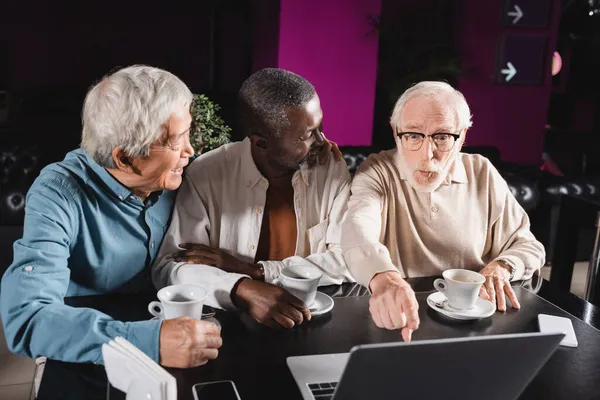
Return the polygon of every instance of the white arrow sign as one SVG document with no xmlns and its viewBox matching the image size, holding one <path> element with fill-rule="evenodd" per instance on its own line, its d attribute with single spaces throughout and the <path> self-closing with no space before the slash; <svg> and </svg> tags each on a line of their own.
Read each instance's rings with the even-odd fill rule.
<svg viewBox="0 0 600 400">
<path fill-rule="evenodd" d="M 506 74 L 505 81 L 508 82 L 516 75 L 517 71 L 517 70 L 513 65 L 511 62 L 507 62 L 507 67 L 506 69 L 502 69 L 501 72 L 502 74 Z"/>
<path fill-rule="evenodd" d="M 511 11 L 506 14 L 509 16 L 514 17 L 512 23 L 515 24 L 522 18 L 524 14 L 519 6 L 515 4 L 514 7 L 514 11 Z"/>
</svg>

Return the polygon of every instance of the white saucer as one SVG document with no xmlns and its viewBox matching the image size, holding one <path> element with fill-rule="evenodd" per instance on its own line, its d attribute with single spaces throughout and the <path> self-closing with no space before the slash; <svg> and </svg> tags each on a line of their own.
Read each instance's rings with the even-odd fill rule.
<svg viewBox="0 0 600 400">
<path fill-rule="evenodd" d="M 312 316 L 316 316 L 324 314 L 328 312 L 332 309 L 334 305 L 334 301 L 331 297 L 326 294 L 321 292 L 316 292 L 316 296 L 314 301 L 309 308 L 309 310 Z"/>
<path fill-rule="evenodd" d="M 448 305 L 446 296 L 440 292 L 434 292 L 427 297 L 427 303 L 431 308 L 448 317 L 461 320 L 471 320 L 485 318 L 492 316 L 495 313 L 496 309 L 495 305 L 491 302 L 478 297 L 475 307 L 470 310 L 457 310 L 452 308 Z M 438 304 L 444 304 L 441 308 Z"/>
</svg>

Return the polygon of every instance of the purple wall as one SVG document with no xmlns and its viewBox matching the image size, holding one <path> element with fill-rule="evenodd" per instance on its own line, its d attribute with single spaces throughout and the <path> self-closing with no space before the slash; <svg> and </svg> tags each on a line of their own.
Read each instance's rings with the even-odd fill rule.
<svg viewBox="0 0 600 400">
<path fill-rule="evenodd" d="M 378 37 L 376 33 L 371 31 L 368 21 L 368 15 L 379 15 L 382 0 L 280 0 L 278 67 L 290 70 L 301 75 L 313 83 L 320 97 L 324 116 L 324 131 L 328 137 L 341 145 L 371 145 L 377 63 Z"/>
<path fill-rule="evenodd" d="M 561 0 L 553 0 L 552 22 L 548 29 L 531 29 L 503 28 L 501 20 L 503 1 L 464 0 L 464 12 L 458 24 L 459 34 L 458 38 L 461 51 L 464 73 L 460 80 L 459 90 L 463 92 L 471 108 L 474 124 L 466 139 L 466 145 L 493 145 L 499 147 L 503 160 L 522 163 L 538 163 L 541 158 L 543 140 L 551 91 L 551 59 L 556 43 L 561 5 Z M 515 34 L 532 34 L 549 35 L 549 41 L 545 80 L 542 86 L 507 86 L 495 84 L 493 80 L 495 69 L 496 52 L 503 32 Z"/>
</svg>

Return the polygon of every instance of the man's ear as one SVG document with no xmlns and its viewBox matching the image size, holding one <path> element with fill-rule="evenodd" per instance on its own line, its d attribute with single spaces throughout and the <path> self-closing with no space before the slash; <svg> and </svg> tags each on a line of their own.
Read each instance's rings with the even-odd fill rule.
<svg viewBox="0 0 600 400">
<path fill-rule="evenodd" d="M 469 128 L 464 128 L 462 132 L 459 140 L 461 141 L 460 145 L 463 146 L 466 140 L 467 130 L 468 132 Z"/>
<path fill-rule="evenodd" d="M 268 141 L 264 136 L 258 133 L 252 133 L 250 136 L 251 143 L 252 145 L 260 150 L 267 150 L 269 146 Z"/>
<path fill-rule="evenodd" d="M 112 157 L 117 169 L 123 172 L 134 173 L 135 169 L 136 169 L 133 164 L 130 156 L 125 153 L 122 147 L 118 147 L 112 150 Z"/>
<path fill-rule="evenodd" d="M 466 134 L 468 130 L 468 128 L 464 128 L 461 132 L 458 141 L 455 146 L 456 152 L 457 153 L 459 153 L 464 145 L 466 138 Z"/>
<path fill-rule="evenodd" d="M 390 123 L 390 127 L 391 127 L 395 143 L 397 148 L 401 151 L 400 146 L 401 148 L 401 140 L 399 136 L 398 138 L 397 131 L 397 125 Z"/>
</svg>

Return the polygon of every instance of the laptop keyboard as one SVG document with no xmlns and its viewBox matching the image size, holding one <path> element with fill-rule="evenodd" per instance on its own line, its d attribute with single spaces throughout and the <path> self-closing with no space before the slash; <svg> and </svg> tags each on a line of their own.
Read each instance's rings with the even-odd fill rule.
<svg viewBox="0 0 600 400">
<path fill-rule="evenodd" d="M 315 400 L 327 400 L 332 399 L 334 391 L 337 385 L 337 382 L 327 382 L 325 383 L 316 383 L 308 384 L 309 389 L 313 395 Z"/>
</svg>

